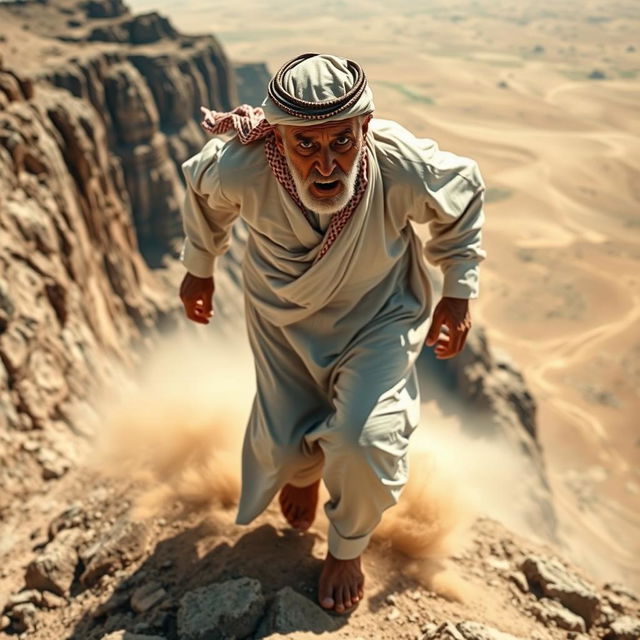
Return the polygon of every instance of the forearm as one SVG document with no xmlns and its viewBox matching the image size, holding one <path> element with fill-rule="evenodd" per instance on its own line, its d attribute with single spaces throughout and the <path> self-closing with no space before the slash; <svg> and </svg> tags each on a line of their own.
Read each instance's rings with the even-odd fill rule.
<svg viewBox="0 0 640 640">
<path fill-rule="evenodd" d="M 239 208 L 228 200 L 221 191 L 218 169 L 212 153 L 217 147 L 207 145 L 200 153 L 185 162 L 182 166 L 186 181 L 186 189 L 182 209 L 182 223 L 185 236 L 180 258 L 188 272 L 195 276 L 202 278 L 213 276 L 215 258 L 225 253 L 229 246 L 231 228 L 239 213 Z"/>
<path fill-rule="evenodd" d="M 425 244 L 425 256 L 430 263 L 441 268 L 444 276 L 442 296 L 457 298 L 477 298 L 479 294 L 479 263 L 486 258 L 486 251 L 481 247 L 482 227 L 484 223 L 484 186 L 478 188 L 462 213 L 452 221 L 442 216 L 431 221 L 431 239 Z"/>
</svg>

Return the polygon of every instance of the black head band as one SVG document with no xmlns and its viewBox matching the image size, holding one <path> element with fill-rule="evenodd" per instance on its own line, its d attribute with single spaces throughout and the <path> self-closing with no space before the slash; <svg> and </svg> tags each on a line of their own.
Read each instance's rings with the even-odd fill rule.
<svg viewBox="0 0 640 640">
<path fill-rule="evenodd" d="M 346 60 L 348 68 L 355 80 L 353 87 L 342 96 L 318 102 L 312 102 L 300 99 L 287 92 L 283 87 L 283 80 L 286 73 L 302 61 L 317 55 L 316 53 L 305 53 L 285 63 L 271 80 L 268 86 L 268 95 L 278 107 L 290 115 L 304 119 L 314 120 L 330 117 L 348 109 L 357 102 L 366 88 L 368 82 L 362 69 L 357 63 L 350 60 Z"/>
</svg>

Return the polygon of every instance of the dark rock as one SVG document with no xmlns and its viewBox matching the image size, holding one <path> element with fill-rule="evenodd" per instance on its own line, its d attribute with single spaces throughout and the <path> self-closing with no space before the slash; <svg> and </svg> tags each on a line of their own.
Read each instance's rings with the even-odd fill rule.
<svg viewBox="0 0 640 640">
<path fill-rule="evenodd" d="M 163 40 L 176 40 L 179 35 L 168 20 L 155 12 L 137 15 L 132 18 L 115 23 L 95 27 L 89 34 L 87 39 L 92 42 L 109 42 L 138 45 L 154 43 Z"/>
<path fill-rule="evenodd" d="M 131 608 L 137 613 L 143 613 L 149 610 L 164 601 L 168 594 L 160 584 L 153 582 L 145 584 L 134 591 L 131 597 Z"/>
<path fill-rule="evenodd" d="M 96 19 L 105 18 L 115 18 L 129 13 L 129 10 L 122 0 L 89 0 L 84 6 L 88 17 Z"/>
<path fill-rule="evenodd" d="M 588 629 L 593 623 L 599 613 L 600 600 L 596 590 L 580 578 L 569 571 L 556 559 L 545 558 L 530 556 L 524 560 L 521 568 L 527 578 L 530 588 L 534 593 L 559 600 L 566 608 L 583 618 Z"/>
<path fill-rule="evenodd" d="M 552 624 L 562 629 L 572 631 L 585 632 L 586 630 L 583 618 L 575 614 L 564 607 L 556 601 L 545 598 L 542 598 L 539 602 L 533 603 L 530 607 L 530 611 L 542 622 L 546 624 Z"/>
<path fill-rule="evenodd" d="M 25 581 L 27 588 L 41 591 L 48 590 L 59 596 L 65 597 L 69 595 L 71 586 L 74 580 L 78 560 L 77 547 L 81 534 L 79 530 L 73 529 L 60 532 L 58 536 L 43 549 L 38 555 L 27 567 Z"/>
<path fill-rule="evenodd" d="M 33 628 L 37 615 L 37 610 L 35 605 L 31 603 L 25 603 L 15 606 L 10 613 L 10 617 L 13 624 L 13 627 L 17 632 L 22 633 L 29 631 Z"/>
<path fill-rule="evenodd" d="M 604 636 L 604 640 L 638 640 L 640 637 L 640 619 L 629 616 L 622 616 L 612 623 L 608 632 Z"/>
<path fill-rule="evenodd" d="M 104 537 L 83 553 L 83 558 L 86 567 L 80 578 L 81 583 L 86 586 L 93 586 L 103 575 L 111 573 L 130 564 L 143 556 L 147 548 L 149 536 L 149 526 L 143 522 L 132 522 L 125 517 L 119 520 L 114 526 Z"/>
<path fill-rule="evenodd" d="M 181 599 L 177 618 L 178 634 L 182 640 L 208 640 L 212 638 L 227 640 L 234 638 L 243 638 L 253 633 L 264 611 L 265 602 L 260 581 L 248 578 L 241 578 L 234 580 L 211 584 L 186 593 Z"/>
<path fill-rule="evenodd" d="M 102 637 L 101 640 L 166 640 L 165 638 L 155 635 L 152 636 L 148 635 L 143 635 L 135 633 L 130 632 L 125 630 L 121 630 L 109 634 Z"/>
<path fill-rule="evenodd" d="M 283 587 L 275 596 L 266 614 L 258 629 L 256 637 L 261 638 L 274 633 L 288 633 L 310 631 L 317 634 L 338 629 L 339 625 L 338 621 L 308 599 L 289 587 Z"/>
</svg>

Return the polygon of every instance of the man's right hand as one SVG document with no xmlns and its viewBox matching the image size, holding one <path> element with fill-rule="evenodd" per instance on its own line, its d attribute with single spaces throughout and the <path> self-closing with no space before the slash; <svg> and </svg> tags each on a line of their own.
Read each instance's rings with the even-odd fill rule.
<svg viewBox="0 0 640 640">
<path fill-rule="evenodd" d="M 201 278 L 187 273 L 182 282 L 180 288 L 180 298 L 184 306 L 187 317 L 191 320 L 198 323 L 205 324 L 209 323 L 209 318 L 214 315 L 212 307 L 212 301 L 214 290 L 214 282 L 213 277 Z"/>
</svg>

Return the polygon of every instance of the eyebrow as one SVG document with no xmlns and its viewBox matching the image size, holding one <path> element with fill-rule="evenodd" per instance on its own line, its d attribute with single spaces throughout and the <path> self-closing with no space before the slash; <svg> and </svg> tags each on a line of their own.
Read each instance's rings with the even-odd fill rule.
<svg viewBox="0 0 640 640">
<path fill-rule="evenodd" d="M 294 133 L 294 137 L 298 140 L 309 141 L 312 139 L 310 136 L 306 135 L 302 132 Z M 352 129 L 348 127 L 332 135 L 334 137 L 338 137 L 342 136 L 346 134 L 352 134 Z"/>
</svg>

